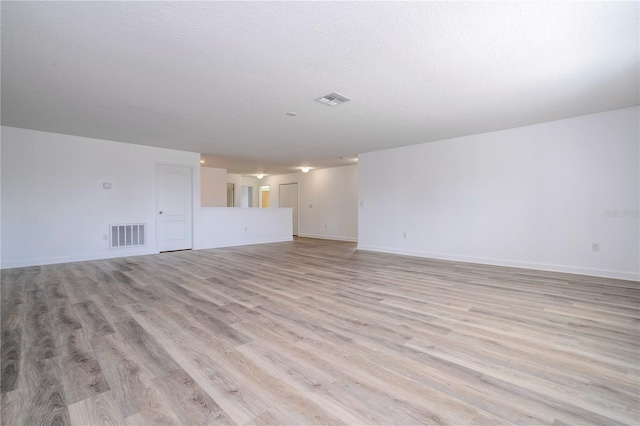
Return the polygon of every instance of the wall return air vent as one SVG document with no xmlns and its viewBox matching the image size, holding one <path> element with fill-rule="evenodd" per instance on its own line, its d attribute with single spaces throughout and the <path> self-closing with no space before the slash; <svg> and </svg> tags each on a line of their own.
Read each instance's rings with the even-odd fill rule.
<svg viewBox="0 0 640 426">
<path fill-rule="evenodd" d="M 110 225 L 110 248 L 140 247 L 145 245 L 146 237 L 145 231 L 146 227 L 144 223 L 138 223 L 134 224 L 118 224 Z"/>
<path fill-rule="evenodd" d="M 319 102 L 332 107 L 342 104 L 352 100 L 335 92 L 316 99 Z"/>
</svg>

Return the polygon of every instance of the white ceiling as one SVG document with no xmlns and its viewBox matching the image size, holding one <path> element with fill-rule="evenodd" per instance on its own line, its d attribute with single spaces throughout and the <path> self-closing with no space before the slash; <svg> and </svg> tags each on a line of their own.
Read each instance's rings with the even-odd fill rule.
<svg viewBox="0 0 640 426">
<path fill-rule="evenodd" d="M 211 167 L 226 167 L 234 173 L 286 173 L 304 165 L 321 168 L 351 163 L 342 156 L 515 127 L 639 104 L 639 2 L 528 2 L 524 3 L 386 2 L 1 2 L 2 63 L 2 125 L 200 152 Z M 354 100 L 332 109 L 313 100 L 335 91 Z"/>
</svg>

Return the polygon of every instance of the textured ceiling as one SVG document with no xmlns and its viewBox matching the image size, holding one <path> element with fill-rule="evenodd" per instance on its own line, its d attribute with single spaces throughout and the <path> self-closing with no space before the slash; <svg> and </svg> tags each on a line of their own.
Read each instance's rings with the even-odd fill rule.
<svg viewBox="0 0 640 426">
<path fill-rule="evenodd" d="M 639 104 L 639 2 L 515 2 L 511 3 L 397 2 L 2 2 L 1 106 L 4 125 L 199 152 L 203 154 L 207 165 L 227 167 L 230 172 L 275 174 L 293 171 L 297 166 L 327 167 L 351 163 L 341 156 L 515 127 Z M 332 109 L 313 100 L 335 91 L 354 100 Z"/>
</svg>

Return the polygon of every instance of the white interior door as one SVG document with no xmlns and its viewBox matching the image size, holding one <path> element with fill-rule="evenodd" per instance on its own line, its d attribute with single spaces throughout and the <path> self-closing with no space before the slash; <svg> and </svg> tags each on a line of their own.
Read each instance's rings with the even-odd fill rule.
<svg viewBox="0 0 640 426">
<path fill-rule="evenodd" d="M 159 251 L 183 250 L 192 248 L 192 168 L 185 166 L 176 166 L 159 164 L 157 170 L 157 246 Z"/>
<path fill-rule="evenodd" d="M 292 208 L 293 216 L 292 218 L 293 222 L 293 235 L 298 235 L 298 186 L 297 182 L 292 184 L 281 184 L 279 194 L 279 207 L 288 207 Z"/>
</svg>

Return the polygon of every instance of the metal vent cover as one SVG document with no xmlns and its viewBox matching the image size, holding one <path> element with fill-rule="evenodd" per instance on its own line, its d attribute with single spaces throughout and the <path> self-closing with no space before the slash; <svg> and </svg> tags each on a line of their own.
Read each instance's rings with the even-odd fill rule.
<svg viewBox="0 0 640 426">
<path fill-rule="evenodd" d="M 352 100 L 340 94 L 334 92 L 332 93 L 316 99 L 316 101 L 329 106 L 333 107 Z"/>
<path fill-rule="evenodd" d="M 145 245 L 146 235 L 145 230 L 147 225 L 143 223 L 136 223 L 134 224 L 114 224 L 110 225 L 110 248 L 140 247 Z"/>
</svg>

